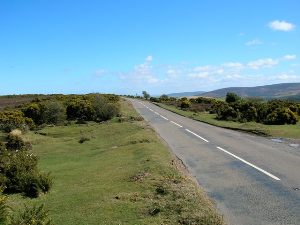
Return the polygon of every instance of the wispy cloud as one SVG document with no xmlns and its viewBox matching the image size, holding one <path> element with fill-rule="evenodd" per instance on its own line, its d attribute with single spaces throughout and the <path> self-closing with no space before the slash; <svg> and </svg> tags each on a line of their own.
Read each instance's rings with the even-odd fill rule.
<svg viewBox="0 0 300 225">
<path fill-rule="evenodd" d="M 272 67 L 278 64 L 279 61 L 275 59 L 269 58 L 265 58 L 267 59 L 260 59 L 253 61 L 249 62 L 247 65 L 249 68 L 254 69 L 259 69 L 267 67 Z"/>
<path fill-rule="evenodd" d="M 251 40 L 245 43 L 245 45 L 250 46 L 254 46 L 261 45 L 264 43 L 259 39 L 254 39 L 252 40 Z"/>
<path fill-rule="evenodd" d="M 116 72 L 122 84 L 122 85 L 131 87 L 132 91 L 137 92 L 142 90 L 147 90 L 151 93 L 168 93 L 173 91 L 196 90 L 206 90 L 213 89 L 217 87 L 234 86 L 247 86 L 289 81 L 295 82 L 300 81 L 300 77 L 296 72 L 291 70 L 291 64 L 290 68 L 281 70 L 280 63 L 288 60 L 292 60 L 296 58 L 296 56 L 292 54 L 288 54 L 277 58 L 263 58 L 244 62 L 234 61 L 217 64 L 203 65 L 192 65 L 187 63 L 183 64 L 163 65 L 152 65 L 153 57 L 146 56 L 143 63 L 135 65 L 130 71 L 124 72 Z M 274 67 L 276 67 L 277 76 L 274 71 Z"/>
<path fill-rule="evenodd" d="M 122 75 L 120 77 L 124 80 L 129 80 L 130 82 L 139 83 L 153 84 L 159 82 L 159 80 L 154 74 L 152 70 L 152 65 L 153 57 L 151 56 L 147 56 L 144 61 L 144 63 L 136 65 L 133 70 L 126 73 L 127 72 L 123 72 L 119 73 Z"/>
<path fill-rule="evenodd" d="M 285 60 L 289 60 L 287 61 L 294 60 L 297 58 L 296 55 L 288 55 L 290 54 L 286 55 L 282 58 Z"/>
<path fill-rule="evenodd" d="M 286 32 L 294 30 L 295 26 L 294 24 L 284 21 L 275 20 L 275 21 L 270 22 L 269 25 L 270 28 L 276 31 L 282 31 Z"/>
</svg>

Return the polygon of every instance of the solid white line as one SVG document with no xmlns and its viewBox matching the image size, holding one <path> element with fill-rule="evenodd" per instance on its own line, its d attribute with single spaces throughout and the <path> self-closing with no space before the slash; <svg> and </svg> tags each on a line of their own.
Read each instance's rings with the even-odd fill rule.
<svg viewBox="0 0 300 225">
<path fill-rule="evenodd" d="M 208 143 L 209 141 L 202 137 L 191 131 L 187 129 L 185 129 L 186 131 L 194 135 L 199 138 Z"/>
<path fill-rule="evenodd" d="M 263 173 L 272 178 L 278 181 L 280 180 L 279 178 L 264 170 L 258 167 L 243 159 L 237 156 L 232 153 L 231 153 L 220 147 L 216 147 L 220 150 L 226 153 L 239 160 L 252 167 Z"/>
<path fill-rule="evenodd" d="M 169 121 L 172 123 L 181 128 L 182 128 L 182 126 L 178 124 L 173 121 Z"/>
<path fill-rule="evenodd" d="M 169 119 L 165 117 L 161 115 L 160 115 L 163 119 L 167 120 Z"/>
</svg>

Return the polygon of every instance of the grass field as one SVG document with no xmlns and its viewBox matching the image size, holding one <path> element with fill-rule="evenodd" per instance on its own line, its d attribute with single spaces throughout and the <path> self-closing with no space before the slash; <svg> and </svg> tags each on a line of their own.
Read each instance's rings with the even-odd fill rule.
<svg viewBox="0 0 300 225">
<path fill-rule="evenodd" d="M 36 199 L 30 199 L 17 195 L 9 195 L 9 205 L 17 211 L 24 203 L 29 204 L 44 203 L 49 210 L 55 225 L 111 224 L 223 224 L 222 219 L 216 212 L 214 206 L 200 188 L 184 173 L 182 168 L 170 153 L 168 149 L 145 122 L 127 119 L 138 116 L 129 103 L 122 100 L 122 112 L 126 122 L 112 121 L 100 124 L 92 123 L 59 127 L 48 127 L 36 132 L 28 132 L 24 137 L 33 143 L 33 150 L 40 158 L 39 168 L 44 171 L 51 171 L 54 179 L 54 185 L 51 192 Z M 90 140 L 80 144 L 79 140 L 84 137 Z"/>
<path fill-rule="evenodd" d="M 156 105 L 173 112 L 193 119 L 213 125 L 226 128 L 254 133 L 259 135 L 263 135 L 275 137 L 289 138 L 300 139 L 300 121 L 295 125 L 266 125 L 254 122 L 250 122 L 244 123 L 229 121 L 224 121 L 215 119 L 216 115 L 207 113 L 195 113 L 190 111 L 186 111 L 179 109 L 174 106 L 167 105 L 160 103 L 156 103 Z"/>
</svg>

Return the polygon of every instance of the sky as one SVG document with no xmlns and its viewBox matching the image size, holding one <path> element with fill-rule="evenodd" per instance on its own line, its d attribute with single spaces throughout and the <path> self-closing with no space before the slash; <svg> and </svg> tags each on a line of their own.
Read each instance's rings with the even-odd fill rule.
<svg viewBox="0 0 300 225">
<path fill-rule="evenodd" d="M 300 0 L 294 0 L 176 0 L 46 0 L 0 0 L 0 95 L 32 93 L 90 93 L 94 92 L 122 94 L 140 94 L 144 89 L 152 95 L 156 95 L 187 91 L 208 91 L 224 87 L 241 86 L 253 86 L 279 83 L 300 82 Z"/>
</svg>

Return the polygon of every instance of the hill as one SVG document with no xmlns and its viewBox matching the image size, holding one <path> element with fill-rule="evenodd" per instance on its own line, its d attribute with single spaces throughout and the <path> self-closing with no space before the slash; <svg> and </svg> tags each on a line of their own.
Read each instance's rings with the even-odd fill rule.
<svg viewBox="0 0 300 225">
<path fill-rule="evenodd" d="M 280 83 L 282 84 L 267 85 L 263 86 L 249 87 L 234 87 L 224 88 L 212 91 L 199 94 L 199 96 L 216 97 L 225 97 L 228 92 L 233 92 L 241 96 L 246 97 L 253 97 L 274 98 L 286 98 L 291 99 L 298 98 L 300 94 L 300 83 Z"/>
<path fill-rule="evenodd" d="M 166 94 L 170 97 L 184 97 L 193 96 L 197 96 L 202 94 L 206 92 L 202 91 L 197 91 L 195 92 L 184 92 L 176 93 Z"/>
</svg>

